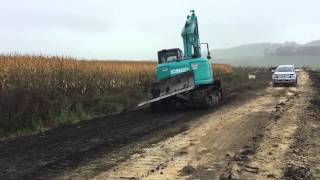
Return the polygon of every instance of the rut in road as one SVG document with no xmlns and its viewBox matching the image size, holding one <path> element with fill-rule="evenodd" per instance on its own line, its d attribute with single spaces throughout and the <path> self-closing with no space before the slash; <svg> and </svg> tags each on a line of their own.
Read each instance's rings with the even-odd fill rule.
<svg viewBox="0 0 320 180">
<path fill-rule="evenodd" d="M 143 149 L 142 153 L 135 154 L 128 160 L 119 164 L 112 169 L 98 175 L 93 179 L 121 179 L 125 178 L 132 179 L 191 179 L 195 178 L 206 179 L 218 179 L 224 175 L 235 155 L 239 151 L 248 152 L 249 155 L 253 155 L 257 152 L 255 159 L 251 160 L 254 165 L 261 169 L 262 174 L 247 175 L 249 179 L 262 178 L 267 178 L 271 171 L 276 170 L 269 167 L 279 168 L 281 163 L 268 159 L 269 155 L 265 155 L 263 149 L 273 148 L 274 143 L 269 139 L 263 138 L 270 135 L 281 136 L 275 138 L 279 148 L 275 150 L 274 158 L 283 156 L 291 142 L 283 140 L 288 136 L 291 136 L 296 130 L 289 121 L 298 113 L 303 113 L 307 100 L 308 92 L 312 92 L 308 75 L 304 70 L 300 75 L 301 84 L 297 88 L 293 87 L 278 87 L 274 88 L 270 87 L 258 94 L 257 98 L 249 101 L 243 101 L 238 104 L 227 105 L 212 113 L 199 117 L 190 127 L 187 131 L 158 143 L 148 148 Z M 286 131 L 282 134 L 282 128 L 286 128 Z M 240 176 L 234 172 L 233 176 Z M 273 176 L 280 176 L 276 172 Z M 276 126 L 273 122 L 279 122 Z M 246 160 L 253 158 L 248 156 Z M 264 160 L 260 162 L 261 157 Z"/>
<path fill-rule="evenodd" d="M 289 99 L 285 102 L 284 107 L 281 107 L 286 109 L 286 113 L 281 116 L 276 122 L 271 124 L 267 127 L 267 131 L 264 136 L 266 136 L 259 145 L 256 153 L 248 164 L 247 166 L 251 167 L 255 167 L 259 168 L 259 173 L 244 173 L 243 177 L 245 177 L 248 179 L 267 179 L 268 177 L 277 178 L 281 178 L 285 164 L 285 159 L 287 151 L 288 152 L 294 141 L 294 136 L 299 126 L 299 120 L 301 116 L 307 112 L 307 108 L 313 96 L 314 92 L 311 86 L 311 80 L 306 72 L 301 72 L 299 79 L 299 88 L 292 88 L 287 92 Z"/>
<path fill-rule="evenodd" d="M 0 141 L 0 163 L 1 167 L 0 172 L 1 176 L 7 179 L 32 178 L 35 177 L 50 176 L 51 170 L 55 175 L 59 170 L 64 171 L 78 165 L 79 163 L 84 164 L 89 163 L 91 159 L 94 159 L 106 153 L 130 143 L 138 138 L 143 137 L 158 129 L 166 128 L 169 125 L 174 124 L 183 120 L 187 121 L 186 115 L 182 112 L 157 115 L 141 111 L 133 112 L 112 116 L 104 120 L 99 119 L 68 126 L 56 129 L 43 134 L 21 137 Z"/>
</svg>

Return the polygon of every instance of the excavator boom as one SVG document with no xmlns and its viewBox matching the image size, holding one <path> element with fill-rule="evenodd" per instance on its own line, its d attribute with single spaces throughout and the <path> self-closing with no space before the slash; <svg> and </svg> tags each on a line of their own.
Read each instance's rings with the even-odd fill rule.
<svg viewBox="0 0 320 180">
<path fill-rule="evenodd" d="M 195 14 L 194 10 L 191 10 L 191 15 L 189 15 L 187 16 L 187 20 L 182 30 L 182 32 L 181 34 L 183 39 L 184 49 L 184 58 L 187 59 L 197 58 L 201 57 L 201 48 L 199 34 L 198 27 L 198 23 L 197 18 Z"/>
</svg>

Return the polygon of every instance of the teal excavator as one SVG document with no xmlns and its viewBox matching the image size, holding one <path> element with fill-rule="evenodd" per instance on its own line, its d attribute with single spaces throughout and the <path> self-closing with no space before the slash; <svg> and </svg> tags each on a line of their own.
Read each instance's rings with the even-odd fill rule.
<svg viewBox="0 0 320 180">
<path fill-rule="evenodd" d="M 149 104 L 153 112 L 160 111 L 166 108 L 173 108 L 181 105 L 190 104 L 195 107 L 208 108 L 220 103 L 222 99 L 222 89 L 220 80 L 215 80 L 212 65 L 212 63 L 208 60 L 211 59 L 208 43 L 200 43 L 197 17 L 195 14 L 194 10 L 191 10 L 191 14 L 187 16 L 187 19 L 181 34 L 183 39 L 184 51 L 178 48 L 169 49 L 165 49 L 158 51 L 158 64 L 156 70 L 157 82 L 153 84 L 149 91 L 149 96 L 148 100 L 139 104 L 138 106 L 142 106 Z M 207 49 L 207 57 L 202 57 L 201 45 L 205 45 Z"/>
</svg>

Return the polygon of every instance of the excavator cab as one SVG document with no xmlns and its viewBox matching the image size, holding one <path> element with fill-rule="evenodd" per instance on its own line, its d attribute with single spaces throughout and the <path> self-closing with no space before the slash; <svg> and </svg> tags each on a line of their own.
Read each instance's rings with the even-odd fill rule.
<svg viewBox="0 0 320 180">
<path fill-rule="evenodd" d="M 182 50 L 178 48 L 173 48 L 175 49 L 164 49 L 160 51 L 158 51 L 158 63 L 161 64 L 174 61 L 179 60 L 181 60 L 183 58 L 183 54 Z"/>
</svg>

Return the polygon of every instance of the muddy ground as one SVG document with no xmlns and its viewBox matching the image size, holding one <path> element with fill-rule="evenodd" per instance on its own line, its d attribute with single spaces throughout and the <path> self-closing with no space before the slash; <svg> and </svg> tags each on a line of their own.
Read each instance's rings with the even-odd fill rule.
<svg viewBox="0 0 320 180">
<path fill-rule="evenodd" d="M 320 128 L 319 111 L 320 107 L 319 88 L 320 76 L 315 72 L 300 71 L 298 87 L 276 87 L 258 88 L 248 85 L 243 85 L 227 91 L 224 103 L 212 110 L 183 110 L 153 114 L 145 109 L 137 110 L 54 129 L 42 134 L 25 136 L 0 140 L 0 179 L 315 179 L 320 178 Z"/>
</svg>

